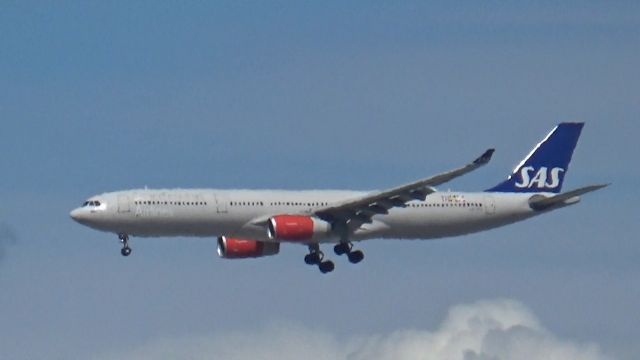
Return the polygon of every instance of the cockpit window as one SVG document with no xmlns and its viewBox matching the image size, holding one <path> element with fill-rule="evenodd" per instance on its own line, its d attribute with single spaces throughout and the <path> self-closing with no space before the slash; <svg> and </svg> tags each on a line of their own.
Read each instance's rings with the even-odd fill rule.
<svg viewBox="0 0 640 360">
<path fill-rule="evenodd" d="M 96 206 L 100 206 L 101 205 L 99 201 L 95 201 L 94 204 Z"/>
<path fill-rule="evenodd" d="M 89 205 L 89 202 L 87 201 L 85 201 L 82 206 L 83 207 L 85 207 Z"/>
<path fill-rule="evenodd" d="M 100 206 L 102 204 L 98 201 L 85 201 L 82 206 L 83 207 L 89 206 L 91 207 L 95 206 L 96 207 Z"/>
</svg>

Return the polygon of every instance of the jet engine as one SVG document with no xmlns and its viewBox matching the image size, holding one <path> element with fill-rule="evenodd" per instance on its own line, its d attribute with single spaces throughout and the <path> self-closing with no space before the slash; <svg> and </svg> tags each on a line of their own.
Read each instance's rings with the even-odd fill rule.
<svg viewBox="0 0 640 360">
<path fill-rule="evenodd" d="M 253 240 L 230 238 L 223 236 L 218 238 L 218 246 L 217 251 L 219 256 L 223 258 L 232 259 L 254 258 L 273 255 L 277 254 L 279 251 L 280 243 L 274 243 L 264 242 Z"/>
<path fill-rule="evenodd" d="M 331 225 L 327 222 L 317 218 L 301 215 L 278 215 L 269 219 L 267 235 L 271 240 L 296 241 L 302 241 L 326 235 L 331 231 Z"/>
</svg>

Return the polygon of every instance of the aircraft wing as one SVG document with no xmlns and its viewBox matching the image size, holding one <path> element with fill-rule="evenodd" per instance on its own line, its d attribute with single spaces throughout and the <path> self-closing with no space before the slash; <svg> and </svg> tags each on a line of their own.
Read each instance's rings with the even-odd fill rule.
<svg viewBox="0 0 640 360">
<path fill-rule="evenodd" d="M 426 196 L 436 191 L 433 187 L 442 184 L 460 176 L 468 173 L 488 163 L 494 153 L 494 149 L 488 149 L 479 157 L 465 166 L 407 184 L 383 191 L 371 193 L 361 197 L 348 200 L 339 203 L 324 207 L 313 209 L 312 212 L 321 219 L 334 223 L 339 222 L 346 224 L 353 230 L 365 223 L 371 223 L 373 215 L 382 214 L 387 214 L 389 209 L 396 207 L 406 207 L 406 203 L 415 200 L 424 200 Z"/>
<path fill-rule="evenodd" d="M 560 206 L 560 207 L 573 204 L 579 201 L 579 196 L 608 186 L 610 184 L 600 184 L 598 185 L 594 185 L 588 186 L 549 197 L 546 197 L 542 195 L 538 195 L 533 197 L 529 200 L 529 204 L 532 209 L 542 211 Z"/>
</svg>

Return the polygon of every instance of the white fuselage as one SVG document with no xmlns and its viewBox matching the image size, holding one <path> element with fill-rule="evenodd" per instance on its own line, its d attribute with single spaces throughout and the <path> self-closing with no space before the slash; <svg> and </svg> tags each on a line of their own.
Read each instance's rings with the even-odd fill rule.
<svg viewBox="0 0 640 360">
<path fill-rule="evenodd" d="M 99 202 L 99 206 L 85 206 L 72 211 L 72 217 L 83 224 L 99 230 L 134 236 L 197 236 L 204 237 L 223 236 L 269 241 L 265 227 L 259 220 L 282 214 L 312 214 L 313 209 L 365 195 L 367 192 L 323 190 L 295 191 L 273 190 L 228 190 L 194 189 L 150 190 L 145 189 L 107 193 L 89 198 Z M 409 202 L 406 207 L 390 209 L 388 214 L 374 216 L 371 223 L 362 225 L 350 238 L 356 241 L 376 238 L 429 239 L 467 234 L 497 227 L 525 219 L 541 213 L 531 209 L 528 202 L 533 194 L 436 192 L 427 196 L 425 200 Z M 338 242 L 339 238 L 328 236 L 319 242 Z"/>
</svg>

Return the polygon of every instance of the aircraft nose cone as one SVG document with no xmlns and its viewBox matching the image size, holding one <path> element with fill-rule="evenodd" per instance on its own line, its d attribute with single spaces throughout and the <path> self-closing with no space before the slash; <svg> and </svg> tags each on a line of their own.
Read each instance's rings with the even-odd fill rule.
<svg viewBox="0 0 640 360">
<path fill-rule="evenodd" d="M 81 214 L 82 213 L 81 209 L 75 209 L 71 211 L 70 214 L 69 214 L 72 219 L 76 221 L 80 221 L 82 217 Z"/>
</svg>

